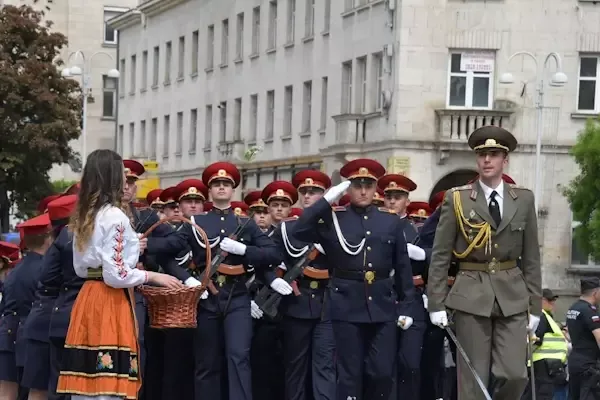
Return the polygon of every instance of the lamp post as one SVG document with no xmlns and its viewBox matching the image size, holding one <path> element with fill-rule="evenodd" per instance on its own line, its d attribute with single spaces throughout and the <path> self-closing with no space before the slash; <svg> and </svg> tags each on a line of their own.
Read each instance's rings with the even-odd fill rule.
<svg viewBox="0 0 600 400">
<path fill-rule="evenodd" d="M 535 172 L 535 184 L 534 189 L 536 214 L 539 210 L 539 205 L 541 194 L 541 146 L 543 131 L 543 115 L 545 82 L 544 75 L 550 59 L 556 60 L 556 70 L 548 84 L 554 87 L 562 87 L 567 83 L 568 79 L 567 75 L 562 70 L 562 61 L 560 55 L 554 52 L 549 53 L 545 58 L 540 72 L 540 64 L 537 57 L 530 52 L 520 51 L 511 55 L 507 62 L 507 66 L 517 56 L 526 56 L 530 58 L 534 61 L 536 68 L 536 77 L 537 81 L 536 86 L 537 97 L 536 101 L 537 125 Z M 514 83 L 514 78 L 511 72 L 504 72 L 499 79 L 499 84 L 510 84 Z"/>
<path fill-rule="evenodd" d="M 90 75 L 92 62 L 95 56 L 102 55 L 109 57 L 114 62 L 113 56 L 106 52 L 100 51 L 93 53 L 87 60 L 83 51 L 77 50 L 68 56 L 67 63 L 74 57 L 80 56 L 82 60 L 81 67 L 76 64 L 71 67 L 64 68 L 61 73 L 63 77 L 68 78 L 76 76 L 82 76 L 83 105 L 82 106 L 82 133 L 81 137 L 82 143 L 81 149 L 82 161 L 82 165 L 84 165 L 87 158 L 87 115 L 88 93 L 91 82 L 91 77 Z M 110 69 L 107 73 L 107 77 L 118 79 L 120 76 L 120 72 L 116 69 Z"/>
</svg>

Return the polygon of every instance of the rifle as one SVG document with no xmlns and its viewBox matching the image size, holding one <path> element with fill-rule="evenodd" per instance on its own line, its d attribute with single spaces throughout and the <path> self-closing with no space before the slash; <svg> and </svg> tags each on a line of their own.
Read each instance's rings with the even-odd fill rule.
<svg viewBox="0 0 600 400">
<path fill-rule="evenodd" d="M 316 258 L 319 252 L 313 243 L 303 256 L 297 260 L 293 267 L 286 272 L 282 279 L 292 286 L 294 290 L 294 295 L 299 296 L 300 292 L 295 281 L 297 279 L 302 276 L 304 270 L 308 264 Z M 260 289 L 254 300 L 255 302 L 264 313 L 273 318 L 277 315 L 279 304 L 283 296 L 266 285 Z"/>
</svg>

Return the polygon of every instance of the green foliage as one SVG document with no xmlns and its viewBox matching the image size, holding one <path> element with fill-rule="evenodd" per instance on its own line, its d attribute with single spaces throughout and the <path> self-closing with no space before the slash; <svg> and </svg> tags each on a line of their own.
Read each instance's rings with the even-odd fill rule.
<svg viewBox="0 0 600 400">
<path fill-rule="evenodd" d="M 579 168 L 579 174 L 569 185 L 565 192 L 575 219 L 581 223 L 575 230 L 576 240 L 580 248 L 588 253 L 594 260 L 600 260 L 600 211 L 600 165 L 600 119 L 589 119 L 586 124 L 585 129 L 579 134 L 577 142 L 570 151 Z"/>
<path fill-rule="evenodd" d="M 53 180 L 51 184 L 53 189 L 53 193 L 62 193 L 65 191 L 77 182 L 78 181 L 70 180 L 66 180 L 62 179 L 60 180 L 54 181 Z"/>
<path fill-rule="evenodd" d="M 21 215 L 30 215 L 41 198 L 53 192 L 48 174 L 53 165 L 65 163 L 76 155 L 69 146 L 70 141 L 78 138 L 80 134 L 81 101 L 79 84 L 74 80 L 63 78 L 57 67 L 63 64 L 59 57 L 60 51 L 67 43 L 66 36 L 50 30 L 52 22 L 42 22 L 44 14 L 28 6 L 0 6 L 0 105 L 0 191 L 0 226 L 6 230 L 10 203 L 17 206 Z"/>
</svg>

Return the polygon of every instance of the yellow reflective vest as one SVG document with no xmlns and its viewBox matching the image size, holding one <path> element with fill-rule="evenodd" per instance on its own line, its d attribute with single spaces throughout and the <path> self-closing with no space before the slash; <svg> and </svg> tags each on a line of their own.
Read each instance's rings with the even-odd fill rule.
<svg viewBox="0 0 600 400">
<path fill-rule="evenodd" d="M 546 311 L 542 310 L 547 320 L 552 332 L 546 332 L 543 337 L 542 344 L 537 348 L 533 352 L 532 358 L 534 362 L 544 359 L 557 359 L 565 363 L 567 359 L 568 348 L 566 339 L 561 331 L 560 327 Z"/>
</svg>

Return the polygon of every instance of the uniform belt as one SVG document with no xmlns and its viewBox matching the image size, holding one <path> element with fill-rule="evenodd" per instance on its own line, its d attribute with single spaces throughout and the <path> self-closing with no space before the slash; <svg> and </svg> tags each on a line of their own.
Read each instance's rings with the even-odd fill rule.
<svg viewBox="0 0 600 400">
<path fill-rule="evenodd" d="M 497 261 L 493 261 L 481 263 L 469 262 L 459 262 L 459 270 L 464 271 L 470 271 L 491 272 L 496 270 L 501 271 L 512 269 L 517 267 L 517 261 L 515 260 L 502 261 L 502 262 Z"/>
<path fill-rule="evenodd" d="M 415 287 L 421 287 L 425 285 L 425 282 L 423 277 L 421 276 L 423 275 L 415 275 L 417 276 L 413 276 L 413 283 Z M 452 286 L 454 284 L 455 278 L 456 277 L 449 276 L 447 282 L 448 282 L 448 286 Z"/>
<path fill-rule="evenodd" d="M 220 264 L 217 270 L 217 273 L 214 280 L 220 288 L 225 284 L 228 283 L 230 284 L 239 282 L 245 278 L 245 270 L 243 265 L 234 265 Z"/>
<path fill-rule="evenodd" d="M 328 284 L 329 280 L 316 280 L 304 278 L 297 281 L 299 287 L 308 288 L 314 290 L 321 289 L 325 288 Z"/>
<path fill-rule="evenodd" d="M 377 280 L 385 279 L 389 279 L 389 272 L 385 273 L 382 271 L 368 270 L 354 271 L 338 269 L 334 269 L 334 277 L 343 279 L 360 281 L 364 281 L 369 284 Z"/>
<path fill-rule="evenodd" d="M 310 278 L 316 280 L 325 280 L 329 279 L 329 274 L 328 270 L 322 269 L 317 269 L 313 267 L 308 266 L 303 269 L 303 274 L 305 277 Z"/>
</svg>

